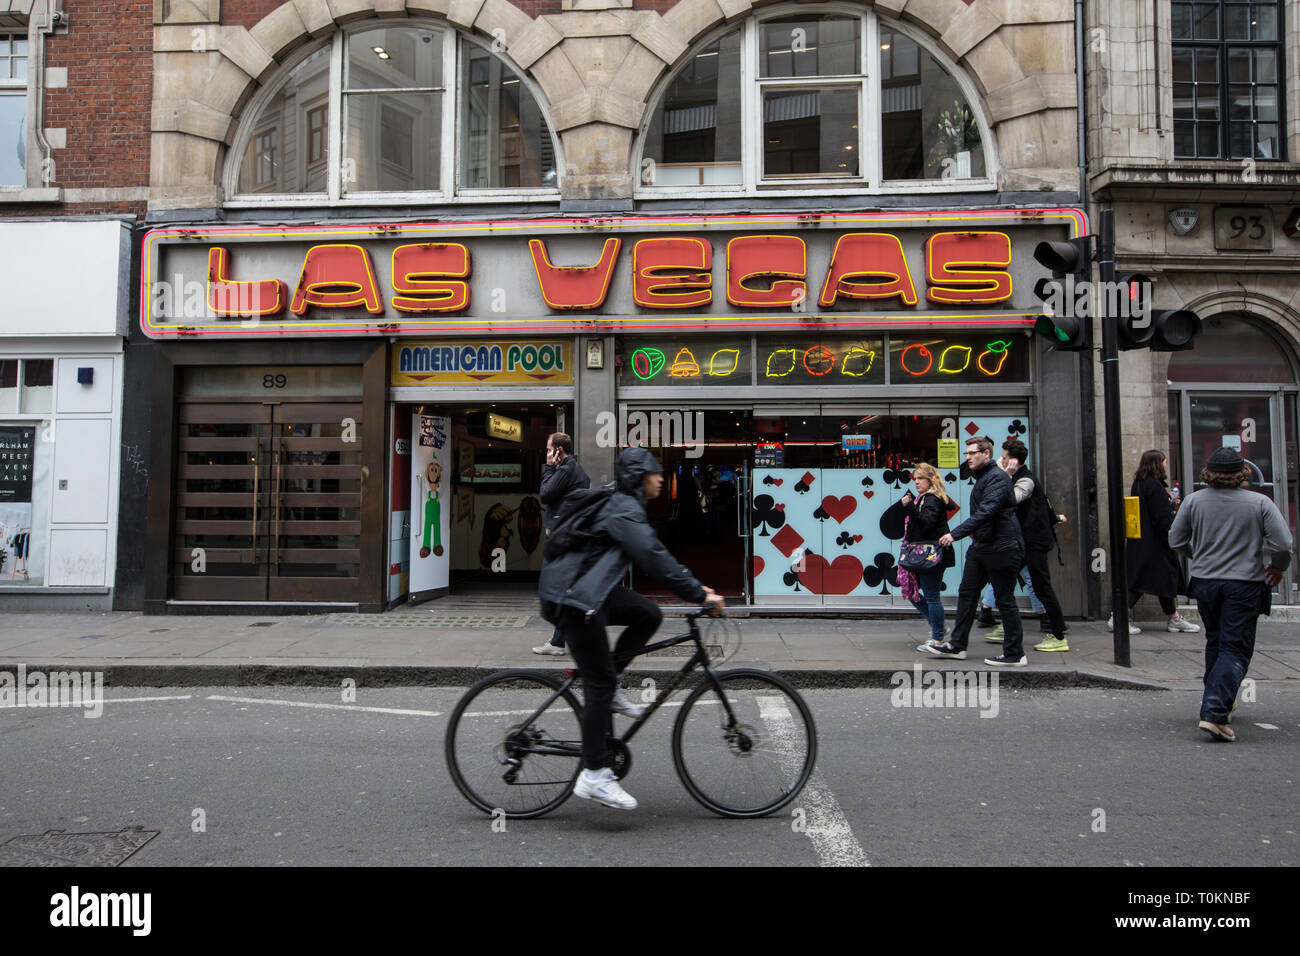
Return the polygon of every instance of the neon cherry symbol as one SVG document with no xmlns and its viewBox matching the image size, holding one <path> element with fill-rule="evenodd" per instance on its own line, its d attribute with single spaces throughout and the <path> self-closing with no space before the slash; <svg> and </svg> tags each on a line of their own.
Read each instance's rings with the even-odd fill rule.
<svg viewBox="0 0 1300 956">
<path fill-rule="evenodd" d="M 902 368 L 909 374 L 915 376 L 922 376 L 929 371 L 933 363 L 933 355 L 925 345 L 911 345 L 903 350 L 899 358 Z M 913 368 L 912 364 L 919 365 L 924 360 L 924 368 L 918 370 Z M 912 358 L 909 365 L 909 357 L 910 353 L 915 353 Z"/>
</svg>

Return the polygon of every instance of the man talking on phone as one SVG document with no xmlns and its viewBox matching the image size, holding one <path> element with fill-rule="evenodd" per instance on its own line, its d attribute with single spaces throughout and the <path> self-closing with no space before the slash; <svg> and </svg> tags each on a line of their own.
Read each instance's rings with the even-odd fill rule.
<svg viewBox="0 0 1300 956">
<path fill-rule="evenodd" d="M 570 435 L 558 431 L 548 437 L 546 452 L 546 467 L 541 480 L 539 496 L 545 510 L 543 525 L 548 534 L 553 530 L 563 501 L 573 490 L 590 488 L 590 479 L 573 455 L 573 443 Z M 565 638 L 557 625 L 550 641 L 532 648 L 534 654 L 560 657 L 566 653 Z"/>
</svg>

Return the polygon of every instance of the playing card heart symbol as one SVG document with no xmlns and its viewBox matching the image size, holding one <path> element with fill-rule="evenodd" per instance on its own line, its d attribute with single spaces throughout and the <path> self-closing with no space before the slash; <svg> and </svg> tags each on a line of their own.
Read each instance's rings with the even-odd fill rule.
<svg viewBox="0 0 1300 956">
<path fill-rule="evenodd" d="M 842 524 L 845 519 L 855 512 L 857 505 L 856 500 L 851 496 L 836 497 L 828 494 L 821 502 L 821 508 L 831 517 Z"/>
<path fill-rule="evenodd" d="M 765 560 L 760 556 L 752 556 L 752 573 L 755 578 L 762 574 L 765 566 Z"/>
<path fill-rule="evenodd" d="M 871 499 L 874 495 L 874 491 L 868 490 L 862 493 L 867 499 Z"/>
<path fill-rule="evenodd" d="M 864 537 L 860 534 L 852 535 L 852 540 L 856 543 L 860 543 Z"/>
<path fill-rule="evenodd" d="M 861 561 L 852 555 L 841 555 L 832 562 L 828 562 L 819 555 L 810 552 L 805 554 L 803 562 L 796 566 L 799 580 L 810 592 L 822 594 L 847 594 L 854 590 L 862 581 L 863 567 Z"/>
<path fill-rule="evenodd" d="M 775 505 L 775 510 L 783 512 L 785 508 L 785 503 L 779 503 Z"/>
<path fill-rule="evenodd" d="M 775 478 L 770 482 L 774 485 L 780 487 L 783 483 L 783 479 Z"/>
</svg>

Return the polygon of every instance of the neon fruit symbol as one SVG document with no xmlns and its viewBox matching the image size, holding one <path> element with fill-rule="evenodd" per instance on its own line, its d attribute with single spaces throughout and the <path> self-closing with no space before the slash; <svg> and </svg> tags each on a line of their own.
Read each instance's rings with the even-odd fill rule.
<svg viewBox="0 0 1300 956">
<path fill-rule="evenodd" d="M 939 371 L 943 373 L 954 374 L 964 371 L 970 365 L 971 348 L 963 345 L 953 345 L 944 349 L 940 356 Z M 949 359 L 951 354 L 953 358 Z"/>
<path fill-rule="evenodd" d="M 923 376 L 929 371 L 933 364 L 933 355 L 925 345 L 911 345 L 904 349 L 898 358 L 904 371 L 913 376 Z M 919 367 L 923 362 L 925 367 Z"/>
<path fill-rule="evenodd" d="M 647 380 L 656 376 L 662 369 L 666 361 L 666 357 L 662 351 L 656 348 L 639 348 L 632 354 L 632 368 L 635 375 L 642 380 Z"/>
<path fill-rule="evenodd" d="M 1009 353 L 1011 341 L 997 340 L 986 344 L 985 351 L 979 355 L 976 365 L 981 372 L 991 377 L 999 374 Z M 986 367 L 986 359 L 990 359 L 994 364 L 993 368 Z"/>
</svg>

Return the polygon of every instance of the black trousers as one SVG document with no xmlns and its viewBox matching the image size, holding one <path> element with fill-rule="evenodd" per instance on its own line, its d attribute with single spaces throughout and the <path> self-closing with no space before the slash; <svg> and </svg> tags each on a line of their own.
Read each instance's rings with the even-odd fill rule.
<svg viewBox="0 0 1300 956">
<path fill-rule="evenodd" d="M 1174 597 L 1155 595 L 1158 599 L 1163 612 L 1168 616 L 1172 617 L 1177 611 L 1177 605 Z M 1143 592 L 1129 591 L 1129 605 L 1132 609 L 1141 598 Z"/>
<path fill-rule="evenodd" d="M 577 609 L 565 607 L 559 625 L 583 681 L 584 703 L 582 726 L 584 766 L 597 771 L 606 765 L 607 754 L 606 737 L 610 727 L 611 703 L 620 673 L 636 653 L 643 649 L 662 621 L 662 611 L 653 601 L 627 588 L 616 586 L 607 597 L 601 608 L 589 618 Z M 612 652 L 606 630 L 609 625 L 620 625 L 625 627 Z"/>
<path fill-rule="evenodd" d="M 1051 582 L 1048 561 L 1049 552 L 1044 549 L 1026 548 L 1023 565 L 1028 571 L 1035 595 L 1042 604 L 1049 624 L 1050 632 L 1056 637 L 1060 638 L 1064 636 L 1064 623 L 1062 610 Z"/>
<path fill-rule="evenodd" d="M 965 557 L 963 575 L 958 591 L 957 609 L 949 643 L 958 650 L 966 649 L 980 594 L 988 583 L 992 583 L 996 602 L 1004 628 L 1003 655 L 1018 658 L 1023 655 L 1023 635 L 1021 619 L 1014 597 L 1015 582 L 1022 562 L 1022 552 L 1019 548 L 1002 551 L 985 551 L 970 547 Z"/>
</svg>

